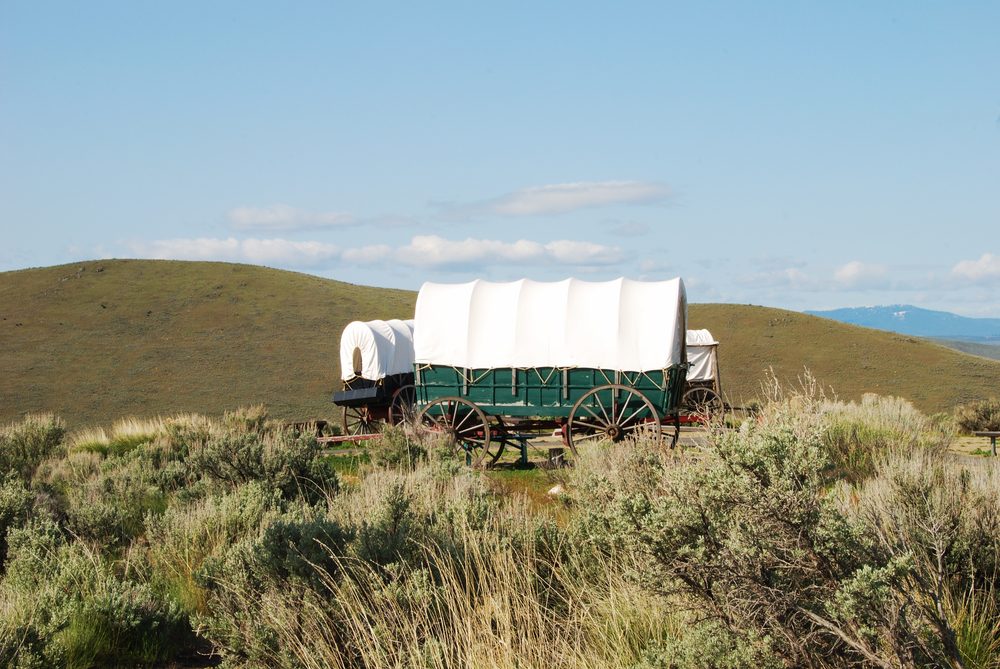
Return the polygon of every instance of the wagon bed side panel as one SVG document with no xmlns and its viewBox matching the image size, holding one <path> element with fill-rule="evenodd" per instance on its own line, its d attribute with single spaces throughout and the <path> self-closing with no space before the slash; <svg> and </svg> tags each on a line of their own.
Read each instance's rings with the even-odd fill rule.
<svg viewBox="0 0 1000 669">
<path fill-rule="evenodd" d="M 449 366 L 421 365 L 417 374 L 416 393 L 418 405 L 423 406 L 441 397 L 463 397 L 476 404 L 489 414 L 518 416 L 567 417 L 576 402 L 594 388 L 619 383 L 636 389 L 651 401 L 662 417 L 673 414 L 677 409 L 684 386 L 685 366 L 679 365 L 665 370 L 645 372 L 617 372 L 610 370 L 582 368 L 561 369 L 550 367 L 519 369 L 506 368 L 482 370 L 457 368 Z"/>
</svg>

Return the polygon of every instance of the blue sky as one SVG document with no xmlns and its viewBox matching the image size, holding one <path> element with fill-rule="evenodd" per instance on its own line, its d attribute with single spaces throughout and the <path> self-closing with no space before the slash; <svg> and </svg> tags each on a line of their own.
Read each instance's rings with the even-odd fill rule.
<svg viewBox="0 0 1000 669">
<path fill-rule="evenodd" d="M 799 2 L 610 3 L 60 2 L 0 0 L 0 271 L 114 256 L 245 261 L 364 284 L 416 289 L 425 280 L 684 277 L 691 301 L 749 303 L 798 309 L 901 303 L 1000 318 L 1000 2 L 803 3 Z"/>
</svg>

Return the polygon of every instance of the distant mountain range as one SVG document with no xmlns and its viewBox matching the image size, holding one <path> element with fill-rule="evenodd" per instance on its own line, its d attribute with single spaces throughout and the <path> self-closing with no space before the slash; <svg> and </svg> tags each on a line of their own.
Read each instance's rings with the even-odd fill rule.
<svg viewBox="0 0 1000 669">
<path fill-rule="evenodd" d="M 805 313 L 861 326 L 915 336 L 1000 345 L 1000 319 L 992 318 L 969 318 L 947 312 L 924 309 L 910 305 L 890 305 L 882 306 L 847 308 L 823 311 L 806 311 Z"/>
</svg>

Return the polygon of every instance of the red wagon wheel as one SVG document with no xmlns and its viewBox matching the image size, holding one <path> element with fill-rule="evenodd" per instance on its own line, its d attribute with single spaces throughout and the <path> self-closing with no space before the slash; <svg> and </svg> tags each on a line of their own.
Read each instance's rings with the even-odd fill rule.
<svg viewBox="0 0 1000 669">
<path fill-rule="evenodd" d="M 372 434 L 379 432 L 379 427 L 371 412 L 367 406 L 360 406 L 356 407 L 344 407 L 343 414 L 344 435 L 354 436 Z"/>
<path fill-rule="evenodd" d="M 499 457 L 502 447 L 502 442 L 491 441 L 491 433 L 489 421 L 483 411 L 475 404 L 463 398 L 457 397 L 442 397 L 434 400 L 422 409 L 417 417 L 417 423 L 429 432 L 443 435 L 450 440 L 455 452 L 464 452 L 470 464 L 477 466 L 492 464 Z"/>
<path fill-rule="evenodd" d="M 618 442 L 626 438 L 635 438 L 641 435 L 652 440 L 655 445 L 659 446 L 663 437 L 658 413 L 652 402 L 636 389 L 620 384 L 609 384 L 591 389 L 576 401 L 570 413 L 566 432 L 568 444 L 575 455 L 580 445 L 603 440 Z"/>
<path fill-rule="evenodd" d="M 412 423 L 414 416 L 414 408 L 416 396 L 414 384 L 410 384 L 399 387 L 393 394 L 388 409 L 388 414 L 387 419 L 389 424 L 394 425 L 398 425 L 402 423 Z"/>
</svg>

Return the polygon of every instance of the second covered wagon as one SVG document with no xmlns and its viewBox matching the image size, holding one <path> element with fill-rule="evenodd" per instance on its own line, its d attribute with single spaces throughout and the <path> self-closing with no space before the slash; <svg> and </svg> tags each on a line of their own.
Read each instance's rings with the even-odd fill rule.
<svg viewBox="0 0 1000 669">
<path fill-rule="evenodd" d="M 343 390 L 334 394 L 333 402 L 343 408 L 343 426 L 346 435 L 363 435 L 377 432 L 382 422 L 396 423 L 405 418 L 413 401 L 414 320 L 392 320 L 355 321 L 348 324 L 342 333 L 340 345 L 340 361 Z"/>
<path fill-rule="evenodd" d="M 644 434 L 647 443 L 659 443 L 664 425 L 673 427 L 672 441 L 679 435 L 679 410 L 687 368 L 685 342 L 687 307 L 685 288 L 681 279 L 645 283 L 622 278 L 602 283 L 572 279 L 556 282 L 517 281 L 498 284 L 479 280 L 461 284 L 425 283 L 418 294 L 414 324 L 415 402 L 419 420 L 427 428 L 448 434 L 475 464 L 495 462 L 514 428 L 522 439 L 527 431 L 549 436 L 557 428 L 573 452 L 586 442 L 607 439 L 615 441 Z"/>
</svg>

